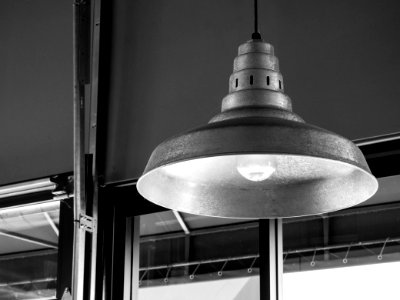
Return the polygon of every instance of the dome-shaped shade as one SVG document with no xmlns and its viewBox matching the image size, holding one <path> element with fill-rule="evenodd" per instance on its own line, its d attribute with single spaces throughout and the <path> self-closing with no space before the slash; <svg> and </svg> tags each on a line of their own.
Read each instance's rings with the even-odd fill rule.
<svg viewBox="0 0 400 300">
<path fill-rule="evenodd" d="M 249 41 L 239 46 L 238 56 L 234 60 L 233 72 L 229 81 L 229 93 L 222 101 L 221 113 L 212 118 L 208 125 L 170 139 L 160 145 L 153 151 L 144 173 L 137 183 L 138 192 L 153 203 L 172 209 L 202 215 L 236 218 L 279 218 L 319 214 L 350 207 L 366 200 L 377 191 L 378 185 L 376 178 L 372 175 L 361 151 L 350 141 L 333 133 L 305 123 L 301 117 L 292 112 L 291 100 L 284 92 L 283 77 L 279 70 L 278 59 L 274 55 L 273 46 L 259 39 Z"/>
<path fill-rule="evenodd" d="M 138 190 L 144 197 L 161 206 L 193 214 L 235 218 L 266 218 L 289 217 L 318 214 L 352 206 L 366 200 L 376 192 L 378 185 L 377 181 L 370 171 L 360 150 L 350 141 L 338 135 L 308 124 L 278 118 L 254 117 L 252 118 L 241 118 L 219 121 L 170 139 L 161 144 L 154 150 L 143 175 L 137 183 Z"/>
</svg>

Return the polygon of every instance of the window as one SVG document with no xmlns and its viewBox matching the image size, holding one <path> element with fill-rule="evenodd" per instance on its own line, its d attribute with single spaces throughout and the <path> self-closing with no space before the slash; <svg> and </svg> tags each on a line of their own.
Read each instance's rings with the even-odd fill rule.
<svg viewBox="0 0 400 300">
<path fill-rule="evenodd" d="M 228 295 L 235 296 L 245 286 L 248 278 L 258 278 L 256 267 L 258 246 L 257 239 L 258 231 L 257 222 L 245 222 L 238 220 L 202 217 L 183 213 L 177 214 L 170 211 L 141 216 L 140 228 L 141 234 L 140 250 L 139 295 L 140 300 L 161 299 L 160 295 L 164 295 L 162 299 L 183 299 L 178 295 L 192 295 L 189 299 L 196 299 L 196 295 L 201 299 L 211 299 L 217 295 L 223 295 L 225 300 Z M 187 227 L 186 233 L 183 228 Z"/>
<path fill-rule="evenodd" d="M 364 207 L 358 207 L 322 216 L 315 216 L 285 220 L 283 224 L 284 258 L 283 292 L 284 300 L 305 299 L 367 299 L 394 299 L 400 293 L 395 282 L 400 265 L 400 206 L 393 204 L 381 204 Z M 205 299 L 259 299 L 258 221 L 211 218 L 180 213 L 181 222 L 171 210 L 163 212 L 141 216 L 140 268 L 139 277 L 140 281 L 139 300 L 168 299 L 180 300 L 187 299 Z M 182 222 L 188 229 L 188 233 L 183 229 Z"/>
<path fill-rule="evenodd" d="M 349 299 L 355 299 L 372 300 L 379 299 L 392 300 L 399 299 L 400 289 L 398 285 L 398 276 L 400 268 L 400 262 L 393 262 L 389 263 L 375 264 L 349 267 L 336 268 L 314 271 L 291 273 L 284 274 L 284 300 L 297 300 L 299 299 L 318 300 L 322 298 L 326 300 Z"/>
<path fill-rule="evenodd" d="M 56 295 L 57 268 L 58 250 L 58 233 L 60 205 L 57 201 L 47 203 L 26 205 L 15 208 L 7 208 L 0 210 L 0 299 L 5 300 L 10 299 L 55 299 Z"/>
</svg>

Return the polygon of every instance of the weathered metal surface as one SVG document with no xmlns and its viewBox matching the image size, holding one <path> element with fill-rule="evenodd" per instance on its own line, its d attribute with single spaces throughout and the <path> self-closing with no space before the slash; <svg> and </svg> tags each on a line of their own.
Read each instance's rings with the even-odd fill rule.
<svg viewBox="0 0 400 300">
<path fill-rule="evenodd" d="M 206 125 L 170 139 L 160 144 L 153 152 L 142 176 L 137 183 L 138 190 L 146 199 L 165 207 L 194 214 L 235 218 L 277 218 L 320 214 L 352 206 L 366 200 L 376 192 L 378 185 L 376 178 L 371 173 L 362 153 L 350 140 L 328 131 L 306 123 L 292 111 L 291 101 L 283 92 L 283 80 L 277 65 L 272 65 L 270 61 L 275 61 L 271 46 L 261 40 L 251 40 L 239 47 L 240 66 L 236 57 L 233 73 L 230 78 L 229 94 L 223 99 L 222 113 L 216 116 Z M 239 161 L 256 156 L 274 164 L 273 175 L 268 179 L 256 182 L 244 179 L 237 168 Z"/>
<path fill-rule="evenodd" d="M 368 166 L 361 151 L 350 141 L 340 136 L 312 125 L 278 118 L 246 117 L 248 118 L 238 118 L 209 124 L 170 139 L 159 145 L 152 154 L 144 173 L 148 172 L 165 165 L 191 159 L 233 154 L 279 154 L 309 156 L 339 161 L 351 164 L 369 172 Z"/>
<path fill-rule="evenodd" d="M 286 95 L 282 93 L 274 91 L 268 90 L 260 90 L 256 93 L 252 90 L 244 90 L 231 93 L 224 97 L 222 101 L 222 112 L 243 107 L 256 107 L 258 108 L 266 106 L 266 107 L 275 106 L 275 107 L 291 111 L 292 110 L 292 106 L 290 98 Z"/>
</svg>

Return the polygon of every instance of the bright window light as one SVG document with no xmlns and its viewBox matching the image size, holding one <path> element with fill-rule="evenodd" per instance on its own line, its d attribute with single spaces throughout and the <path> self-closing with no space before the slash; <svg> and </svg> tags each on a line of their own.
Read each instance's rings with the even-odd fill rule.
<svg viewBox="0 0 400 300">
<path fill-rule="evenodd" d="M 368 265 L 289 273 L 285 273 L 283 277 L 283 300 L 336 300 L 340 299 L 347 300 L 353 299 L 372 300 L 380 299 L 391 300 L 396 300 L 400 299 L 400 287 L 398 283 L 400 271 L 400 262 Z M 259 300 L 259 276 L 230 279 L 221 279 L 213 281 L 205 281 L 196 283 L 168 285 L 163 285 L 155 287 L 147 287 L 139 289 L 139 300 L 154 300 L 158 299 L 177 300 L 217 299 L 230 300 Z"/>
<path fill-rule="evenodd" d="M 350 299 L 377 300 L 375 299 L 396 300 L 400 299 L 400 287 L 398 283 L 400 271 L 400 262 L 386 263 L 349 267 L 338 268 L 304 272 L 288 273 L 284 274 L 284 300 L 300 300 L 304 299 L 311 300 L 336 300 L 341 299 L 345 300 Z"/>
</svg>

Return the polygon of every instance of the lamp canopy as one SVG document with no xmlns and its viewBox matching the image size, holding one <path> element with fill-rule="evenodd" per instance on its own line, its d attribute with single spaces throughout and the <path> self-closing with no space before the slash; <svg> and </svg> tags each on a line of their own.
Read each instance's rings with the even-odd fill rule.
<svg viewBox="0 0 400 300">
<path fill-rule="evenodd" d="M 239 47 L 238 54 L 234 61 L 233 72 L 229 80 L 229 93 L 222 101 L 221 113 L 212 118 L 208 124 L 162 142 L 153 152 L 143 174 L 137 182 L 137 189 L 142 196 L 155 203 L 164 207 L 193 214 L 234 218 L 281 218 L 319 214 L 350 207 L 368 199 L 377 191 L 378 183 L 376 179 L 371 173 L 363 155 L 357 146 L 349 140 L 336 134 L 304 122 L 302 118 L 292 112 L 291 100 L 284 92 L 283 78 L 279 70 L 279 64 L 272 45 L 254 37 Z"/>
</svg>

